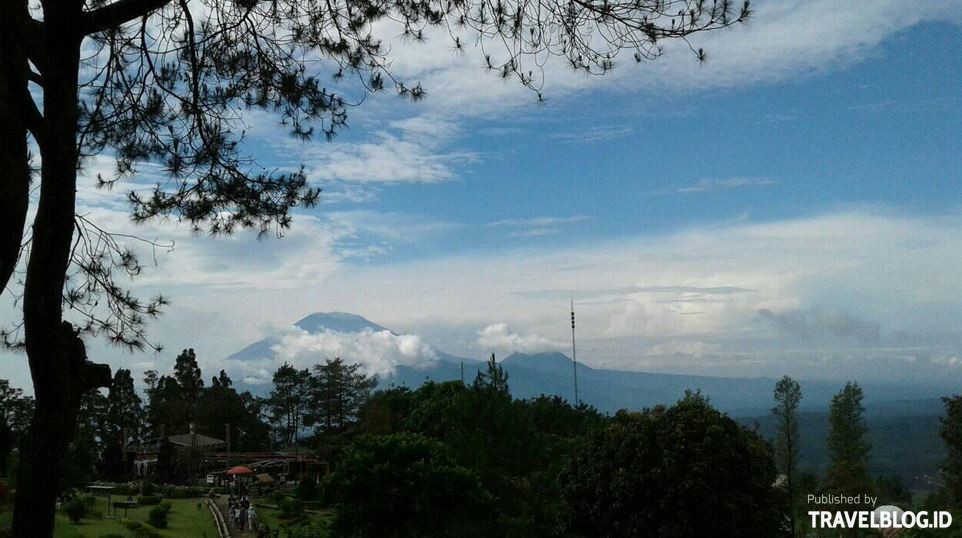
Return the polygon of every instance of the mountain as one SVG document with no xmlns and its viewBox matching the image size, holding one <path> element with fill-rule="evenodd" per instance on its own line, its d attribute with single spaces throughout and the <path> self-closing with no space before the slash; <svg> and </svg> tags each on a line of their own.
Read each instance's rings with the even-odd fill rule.
<svg viewBox="0 0 962 538">
<path fill-rule="evenodd" d="M 873 476 L 899 476 L 910 489 L 918 491 L 931 491 L 936 487 L 939 464 L 944 460 L 946 453 L 945 446 L 939 434 L 941 417 L 944 409 L 939 400 L 937 408 L 934 404 L 938 400 L 900 401 L 901 405 L 893 406 L 891 402 L 880 402 L 865 405 L 865 417 L 868 428 L 868 438 L 872 448 L 869 467 Z M 829 417 L 827 412 L 803 412 L 798 415 L 800 437 L 799 456 L 799 469 L 824 476 L 830 465 L 830 456 L 827 447 Z M 744 417 L 736 420 L 749 427 L 756 428 L 763 437 L 772 439 L 778 430 L 771 413 L 754 417 Z"/>
<path fill-rule="evenodd" d="M 377 332 L 389 330 L 356 314 L 338 312 L 329 312 L 327 313 L 316 313 L 309 315 L 295 323 L 297 327 L 308 332 L 315 333 L 321 332 L 325 330 L 348 333 L 359 332 L 366 330 L 371 330 Z"/>
<path fill-rule="evenodd" d="M 336 332 L 349 333 L 360 332 L 366 330 L 371 330 L 376 332 L 389 330 L 356 314 L 338 312 L 313 313 L 296 322 L 294 326 L 310 333 L 320 333 L 326 330 Z M 279 344 L 280 340 L 275 337 L 268 337 L 254 343 L 227 357 L 226 360 L 233 361 L 251 361 L 271 358 L 273 354 L 272 347 Z"/>
<path fill-rule="evenodd" d="M 622 409 L 638 410 L 661 404 L 670 405 L 685 395 L 685 390 L 700 390 L 716 407 L 770 439 L 776 431 L 771 414 L 772 394 L 776 380 L 771 378 L 733 378 L 597 369 L 579 363 L 577 370 L 580 400 L 610 414 Z M 866 415 L 873 447 L 872 472 L 877 475 L 899 475 L 912 489 L 929 490 L 945 450 L 938 433 L 943 406 L 939 398 L 945 392 L 934 388 L 899 384 L 871 384 L 864 384 Z M 570 358 L 558 351 L 532 354 L 515 353 L 501 360 L 512 394 L 519 399 L 543 395 L 557 395 L 572 401 L 574 366 Z M 801 469 L 824 473 L 829 461 L 825 443 L 828 425 L 827 409 L 832 397 L 845 383 L 800 380 L 803 396 L 799 419 L 803 442 L 800 457 Z M 393 374 L 379 380 L 379 387 L 407 386 L 414 389 L 427 381 L 443 382 L 462 379 L 469 384 L 487 366 L 484 361 L 457 356 L 435 350 L 434 357 L 417 367 L 401 365 L 395 368 Z M 310 314 L 294 325 L 310 333 L 329 331 L 349 335 L 353 333 L 391 331 L 354 313 L 331 312 Z M 268 337 L 245 347 L 227 358 L 227 365 L 274 359 L 272 347 L 281 342 L 278 338 Z M 239 389 L 264 395 L 270 387 L 265 384 L 250 385 L 242 381 L 237 383 Z"/>
<path fill-rule="evenodd" d="M 625 408 L 635 410 L 662 404 L 670 404 L 684 396 L 686 390 L 699 390 L 708 397 L 717 408 L 735 416 L 751 417 L 768 414 L 772 405 L 772 392 L 776 380 L 771 378 L 734 378 L 597 369 L 578 363 L 579 399 L 609 414 Z M 573 401 L 573 365 L 570 358 L 558 351 L 532 354 L 515 353 L 503 359 L 501 364 L 509 376 L 509 385 L 514 397 L 527 398 L 542 395 L 557 395 Z M 435 351 L 436 359 L 427 360 L 418 367 L 404 365 L 396 367 L 393 374 L 380 380 L 380 387 L 401 386 L 417 387 L 426 381 L 449 381 L 463 378 L 469 384 L 485 367 L 486 362 Z M 899 384 L 864 384 L 865 403 L 879 404 L 875 407 L 891 416 L 922 414 L 929 416 L 941 409 L 939 391 L 931 388 Z M 313 313 L 294 324 L 308 333 L 328 332 L 347 333 L 391 331 L 359 315 L 341 312 Z M 802 381 L 803 396 L 802 410 L 825 411 L 831 399 L 843 386 L 840 382 Z M 229 364 L 241 362 L 271 359 L 274 354 L 272 347 L 280 343 L 277 337 L 269 337 L 251 344 L 226 358 Z M 252 386 L 253 392 L 262 392 L 265 387 Z"/>
</svg>

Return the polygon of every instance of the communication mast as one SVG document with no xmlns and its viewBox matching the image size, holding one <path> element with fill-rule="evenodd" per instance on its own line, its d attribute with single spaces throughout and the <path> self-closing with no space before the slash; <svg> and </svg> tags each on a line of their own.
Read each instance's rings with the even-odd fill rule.
<svg viewBox="0 0 962 538">
<path fill-rule="evenodd" d="M 578 379 L 577 374 L 578 374 L 576 349 L 575 340 L 575 314 L 573 304 L 573 295 L 571 301 L 571 310 L 572 352 L 573 371 L 574 391 L 574 400 L 576 406 L 580 405 L 578 386 Z"/>
</svg>

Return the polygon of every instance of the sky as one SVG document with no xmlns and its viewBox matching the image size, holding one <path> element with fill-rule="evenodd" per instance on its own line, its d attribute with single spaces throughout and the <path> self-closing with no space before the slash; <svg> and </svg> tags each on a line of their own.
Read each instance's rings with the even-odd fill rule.
<svg viewBox="0 0 962 538">
<path fill-rule="evenodd" d="M 538 103 L 531 92 L 482 70 L 476 48 L 456 54 L 440 35 L 421 43 L 392 43 L 392 70 L 406 79 L 422 81 L 428 96 L 418 104 L 390 95 L 373 96 L 349 112 L 349 126 L 332 141 L 292 139 L 269 113 L 248 114 L 248 150 L 266 165 L 290 170 L 303 164 L 312 183 L 324 189 L 319 206 L 297 212 L 293 228 L 281 239 L 239 235 L 225 240 L 193 236 L 178 223 L 130 224 L 121 186 L 111 193 L 95 190 L 93 178 L 113 165 L 108 154 L 87 162 L 79 194 L 80 209 L 108 229 L 174 242 L 173 250 L 161 249 L 131 286 L 145 296 L 162 290 L 172 303 L 151 329 L 151 338 L 167 347 L 163 353 L 130 353 L 90 340 L 90 356 L 119 368 L 171 370 L 178 349 L 193 347 L 208 377 L 225 365 L 223 358 L 264 336 L 292 334 L 292 323 L 314 311 L 357 313 L 404 336 L 396 342 L 310 349 L 420 357 L 435 350 L 471 357 L 551 350 L 570 351 L 569 300 L 578 312 L 578 359 L 593 367 L 724 376 L 794 376 L 801 379 L 877 381 L 959 386 L 962 379 L 962 111 L 962 1 L 858 2 L 765 0 L 754 2 L 755 15 L 747 25 L 698 37 L 694 44 L 708 51 L 708 62 L 698 63 L 686 47 L 668 44 L 661 59 L 637 64 L 627 58 L 603 78 L 572 74 L 556 63 L 546 66 L 545 103 Z M 25 356 L 7 353 L 0 357 L 0 376 L 26 388 L 30 383 Z M 0 311 L 3 322 L 17 320 L 8 296 Z"/>
</svg>

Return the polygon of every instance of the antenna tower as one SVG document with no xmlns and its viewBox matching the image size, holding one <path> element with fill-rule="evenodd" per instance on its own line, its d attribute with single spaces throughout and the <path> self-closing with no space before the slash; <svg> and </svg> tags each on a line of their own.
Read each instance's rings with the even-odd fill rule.
<svg viewBox="0 0 962 538">
<path fill-rule="evenodd" d="M 573 379 L 574 383 L 574 398 L 576 406 L 580 405 L 578 386 L 578 379 L 577 375 L 578 371 L 577 364 L 578 366 L 577 360 L 575 340 L 575 314 L 573 304 L 573 296 L 572 294 L 571 303 L 571 320 L 572 342 Z"/>
</svg>

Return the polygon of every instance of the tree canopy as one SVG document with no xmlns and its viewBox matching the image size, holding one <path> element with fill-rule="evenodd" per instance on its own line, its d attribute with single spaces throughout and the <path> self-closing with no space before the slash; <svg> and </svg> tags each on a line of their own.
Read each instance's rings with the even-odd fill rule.
<svg viewBox="0 0 962 538">
<path fill-rule="evenodd" d="M 713 408 L 703 396 L 690 393 L 673 406 L 635 414 L 620 413 L 618 423 L 593 435 L 586 447 L 574 455 L 561 477 L 562 494 L 569 505 L 572 529 L 579 535 L 604 537 L 719 536 L 778 536 L 783 533 L 784 499 L 774 486 L 776 471 L 770 448 L 759 436 Z"/>
</svg>

